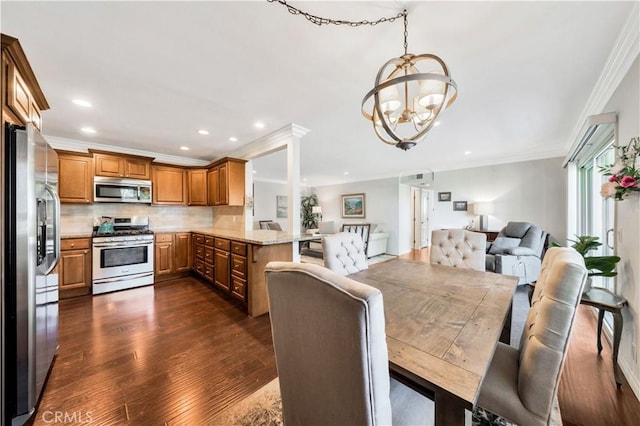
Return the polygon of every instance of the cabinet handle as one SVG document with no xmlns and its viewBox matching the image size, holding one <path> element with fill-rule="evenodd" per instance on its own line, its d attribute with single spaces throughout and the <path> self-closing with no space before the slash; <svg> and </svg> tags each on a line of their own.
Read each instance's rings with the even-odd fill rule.
<svg viewBox="0 0 640 426">
<path fill-rule="evenodd" d="M 71 247 L 75 247 L 75 243 L 71 243 L 70 245 Z"/>
<path fill-rule="evenodd" d="M 84 254 L 88 254 L 88 250 L 86 250 L 85 249 Z"/>
</svg>

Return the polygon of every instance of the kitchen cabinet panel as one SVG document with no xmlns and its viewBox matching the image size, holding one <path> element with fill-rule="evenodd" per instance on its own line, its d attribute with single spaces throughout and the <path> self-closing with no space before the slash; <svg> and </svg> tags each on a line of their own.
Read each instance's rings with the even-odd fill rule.
<svg viewBox="0 0 640 426">
<path fill-rule="evenodd" d="M 191 233 L 156 233 L 155 238 L 154 263 L 155 276 L 163 278 L 163 276 L 182 273 L 190 271 L 192 267 L 192 254 Z"/>
<path fill-rule="evenodd" d="M 214 283 L 220 288 L 226 292 L 230 292 L 230 253 L 226 251 L 216 248 L 215 250 L 214 261 L 215 269 L 214 274 L 215 278 Z"/>
<path fill-rule="evenodd" d="M 207 175 L 208 191 L 208 201 L 209 205 L 214 205 L 243 206 L 245 195 L 245 160 L 226 158 L 217 163 L 212 164 Z"/>
<path fill-rule="evenodd" d="M 188 171 L 188 205 L 193 206 L 204 206 L 208 205 L 207 180 L 207 169 L 193 169 Z"/>
<path fill-rule="evenodd" d="M 182 205 L 187 205 L 187 177 L 186 170 L 180 167 L 158 166 L 153 165 L 152 168 L 152 198 L 153 204 Z"/>
<path fill-rule="evenodd" d="M 91 243 L 90 238 L 81 238 L 79 239 L 62 239 L 60 259 L 58 266 L 59 282 L 59 295 L 60 299 L 89 294 L 91 293 L 92 277 L 92 260 Z"/>
<path fill-rule="evenodd" d="M 87 154 L 63 151 L 57 151 L 58 157 L 58 171 L 59 175 L 58 190 L 58 194 L 62 203 L 72 203 L 87 204 L 93 202 L 93 159 L 91 155 Z"/>
<path fill-rule="evenodd" d="M 93 153 L 95 164 L 95 176 L 100 176 L 121 178 L 150 180 L 151 176 L 151 164 L 152 158 L 148 157 L 129 156 L 106 152 L 93 150 L 88 150 Z"/>
<path fill-rule="evenodd" d="M 192 256 L 191 233 L 176 233 L 174 239 L 175 248 L 174 249 L 174 258 L 175 272 L 186 272 L 191 269 L 192 261 Z"/>
</svg>

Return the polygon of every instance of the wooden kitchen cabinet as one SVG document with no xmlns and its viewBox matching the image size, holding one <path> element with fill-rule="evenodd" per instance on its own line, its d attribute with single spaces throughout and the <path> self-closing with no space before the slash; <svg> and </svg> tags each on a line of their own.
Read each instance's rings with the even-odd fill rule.
<svg viewBox="0 0 640 426">
<path fill-rule="evenodd" d="M 214 282 L 214 237 L 208 236 L 201 234 L 195 233 L 192 234 L 193 258 L 194 256 L 192 269 L 199 275 L 210 282 Z"/>
<path fill-rule="evenodd" d="M 116 177 L 121 178 L 150 180 L 151 176 L 151 166 L 152 158 L 117 154 L 90 150 L 93 153 L 95 165 L 95 176 Z"/>
<path fill-rule="evenodd" d="M 188 172 L 188 206 L 204 206 L 208 205 L 207 180 L 207 169 L 190 169 Z"/>
<path fill-rule="evenodd" d="M 42 129 L 41 111 L 49 109 L 49 105 L 40 87 L 38 82 L 18 39 L 2 33 L 1 38 L 1 53 L 2 57 L 0 75 L 0 96 L 2 100 L 1 120 L 2 128 L 0 135 L 2 150 L 5 146 L 5 124 L 9 123 L 23 126 L 31 122 L 38 130 Z"/>
<path fill-rule="evenodd" d="M 154 266 L 155 280 L 160 281 L 166 278 L 173 278 L 173 275 L 178 274 L 187 273 L 191 270 L 192 258 L 191 233 L 157 233 L 155 236 L 154 259 Z"/>
<path fill-rule="evenodd" d="M 84 295 L 91 294 L 92 276 L 91 269 L 92 265 L 91 238 L 73 238 L 71 239 L 62 239 L 60 259 L 58 266 L 59 282 L 59 297 L 61 299 Z"/>
<path fill-rule="evenodd" d="M 164 166 L 160 166 L 152 165 L 152 204 L 180 205 L 186 205 L 188 196 L 187 185 L 187 174 L 185 169 L 180 167 Z"/>
<path fill-rule="evenodd" d="M 192 263 L 192 256 L 191 233 L 176 233 L 174 236 L 174 264 L 175 272 L 186 272 L 190 271 Z"/>
<path fill-rule="evenodd" d="M 207 174 L 208 194 L 208 201 L 209 205 L 243 206 L 245 195 L 245 160 L 234 159 L 227 157 L 211 165 Z"/>
<path fill-rule="evenodd" d="M 74 203 L 87 204 L 93 202 L 93 156 L 90 154 L 86 154 L 75 152 L 61 151 L 57 151 L 58 157 L 58 173 L 59 177 L 58 188 L 58 194 L 62 203 Z"/>
<path fill-rule="evenodd" d="M 214 284 L 222 290 L 227 293 L 230 291 L 230 253 L 226 251 L 216 248 L 214 254 L 214 263 L 215 267 L 214 278 Z"/>
</svg>

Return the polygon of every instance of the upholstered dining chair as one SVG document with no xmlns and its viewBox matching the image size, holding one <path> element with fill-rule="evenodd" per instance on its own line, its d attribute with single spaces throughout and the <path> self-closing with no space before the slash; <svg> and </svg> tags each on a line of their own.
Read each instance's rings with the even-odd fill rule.
<svg viewBox="0 0 640 426">
<path fill-rule="evenodd" d="M 339 275 L 321 266 L 306 263 L 270 262 L 266 267 L 266 279 L 273 339 L 282 400 L 283 420 L 285 425 L 414 425 L 434 424 L 434 407 L 433 402 L 397 381 L 390 379 L 382 293 L 375 288 Z"/>
<path fill-rule="evenodd" d="M 559 380 L 568 346 L 570 334 L 581 296 L 587 273 L 582 256 L 571 248 L 554 247 L 549 249 L 543 261 L 524 328 L 519 349 L 498 342 L 491 365 L 480 390 L 478 405 L 485 409 L 520 425 L 547 425 L 550 418 L 553 401 L 556 395 Z"/>
<path fill-rule="evenodd" d="M 368 268 L 366 252 L 362 238 L 358 233 L 341 232 L 332 235 L 326 236 L 322 239 L 323 258 L 325 267 L 341 275 L 348 275 Z"/>
<path fill-rule="evenodd" d="M 459 229 L 449 229 L 445 230 L 436 230 L 432 231 L 432 244 L 430 252 L 430 263 L 476 270 L 485 272 L 486 241 L 486 234 Z"/>
</svg>

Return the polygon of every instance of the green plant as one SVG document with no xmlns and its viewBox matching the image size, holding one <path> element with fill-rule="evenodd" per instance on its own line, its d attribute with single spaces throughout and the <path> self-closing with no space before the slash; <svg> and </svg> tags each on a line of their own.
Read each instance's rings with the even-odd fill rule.
<svg viewBox="0 0 640 426">
<path fill-rule="evenodd" d="M 600 237 L 588 236 L 576 236 L 577 240 L 568 240 L 574 243 L 572 246 L 575 250 L 583 256 L 588 273 L 589 276 L 595 276 L 612 277 L 617 275 L 617 272 L 615 271 L 616 265 L 621 259 L 619 256 L 587 256 L 588 252 L 596 249 L 603 244 L 598 241 Z"/>
<path fill-rule="evenodd" d="M 318 205 L 318 199 L 316 194 L 312 194 L 310 195 L 301 197 L 301 217 L 302 227 L 306 229 L 312 229 L 317 228 L 318 224 L 317 216 L 313 212 L 313 207 Z"/>
</svg>

